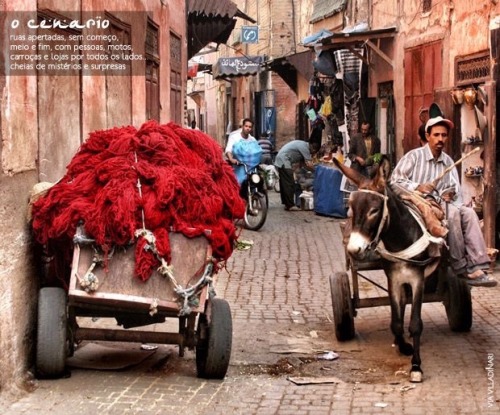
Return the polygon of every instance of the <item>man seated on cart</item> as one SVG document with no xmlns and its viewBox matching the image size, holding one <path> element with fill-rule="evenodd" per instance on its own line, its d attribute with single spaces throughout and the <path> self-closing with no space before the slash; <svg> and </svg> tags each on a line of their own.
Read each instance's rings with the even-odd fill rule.
<svg viewBox="0 0 500 415">
<path fill-rule="evenodd" d="M 425 195 L 432 197 L 441 203 L 447 215 L 448 229 L 448 240 L 450 263 L 455 273 L 461 278 L 465 279 L 470 286 L 495 287 L 497 282 L 484 272 L 489 268 L 490 260 L 477 215 L 473 209 L 462 204 L 460 183 L 457 170 L 454 168 L 436 183 L 432 182 L 448 167 L 453 166 L 454 162 L 452 158 L 443 151 L 445 145 L 454 126 L 450 120 L 438 116 L 428 120 L 425 127 L 427 143 L 421 147 L 412 150 L 405 154 L 398 163 L 392 173 L 390 183 L 395 192 L 399 194 L 417 191 Z"/>
</svg>

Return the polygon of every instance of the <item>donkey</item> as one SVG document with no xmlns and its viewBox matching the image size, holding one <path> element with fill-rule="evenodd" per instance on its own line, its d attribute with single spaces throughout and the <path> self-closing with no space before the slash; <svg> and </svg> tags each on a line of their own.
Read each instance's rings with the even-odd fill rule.
<svg viewBox="0 0 500 415">
<path fill-rule="evenodd" d="M 347 246 L 347 251 L 354 259 L 362 261 L 372 251 L 377 251 L 382 259 L 382 265 L 388 280 L 388 289 L 391 311 L 391 330 L 395 337 L 395 342 L 401 353 L 408 356 L 412 355 L 410 378 L 410 382 L 423 382 L 420 353 L 420 339 L 423 328 L 421 314 L 424 292 L 425 280 L 429 273 L 428 265 L 435 269 L 439 260 L 429 255 L 429 242 L 443 242 L 432 237 L 427 233 L 425 226 L 409 208 L 391 189 L 387 184 L 390 171 L 390 164 L 388 159 L 384 156 L 373 178 L 367 178 L 356 171 L 340 163 L 335 158 L 333 161 L 343 174 L 358 186 L 358 190 L 351 193 L 349 200 L 349 207 L 352 224 L 352 229 Z M 414 344 L 407 343 L 404 336 L 404 315 L 407 297 L 411 289 L 412 305 L 409 332 Z"/>
</svg>

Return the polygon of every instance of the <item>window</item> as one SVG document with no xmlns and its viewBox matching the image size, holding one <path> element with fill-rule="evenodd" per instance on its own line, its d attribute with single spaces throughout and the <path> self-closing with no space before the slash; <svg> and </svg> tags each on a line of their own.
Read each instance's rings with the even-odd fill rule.
<svg viewBox="0 0 500 415">
<path fill-rule="evenodd" d="M 183 109 L 182 98 L 182 59 L 181 38 L 170 31 L 170 111 L 171 121 L 172 121 L 180 125 L 182 124 L 182 113 Z"/>
<path fill-rule="evenodd" d="M 423 0 L 422 3 L 422 11 L 423 13 L 430 12 L 432 7 L 432 0 Z"/>
<path fill-rule="evenodd" d="M 110 69 L 106 70 L 106 96 L 107 118 L 107 127 L 110 128 L 121 125 L 127 125 L 131 124 L 132 118 L 132 88 L 131 83 L 132 65 L 130 60 L 124 58 L 125 55 L 130 54 L 130 51 L 121 51 L 119 60 L 113 62 L 124 65 L 125 69 L 117 71 Z M 111 35 L 109 45 L 131 45 L 131 28 L 129 24 L 122 21 L 110 14 L 106 13 L 106 18 L 110 23 L 107 34 Z"/>
<path fill-rule="evenodd" d="M 145 82 L 146 80 L 146 119 L 154 119 L 160 122 L 160 102 L 159 93 L 160 89 L 159 84 L 159 63 L 160 65 L 158 42 L 158 27 L 155 23 L 148 19 L 146 33 L 145 49 L 146 67 Z"/>
</svg>

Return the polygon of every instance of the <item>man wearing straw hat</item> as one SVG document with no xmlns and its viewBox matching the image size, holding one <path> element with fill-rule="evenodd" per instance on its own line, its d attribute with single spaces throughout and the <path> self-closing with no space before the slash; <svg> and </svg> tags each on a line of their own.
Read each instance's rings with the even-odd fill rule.
<svg viewBox="0 0 500 415">
<path fill-rule="evenodd" d="M 493 287 L 497 285 L 497 281 L 488 276 L 485 272 L 489 267 L 490 262 L 477 215 L 473 209 L 464 205 L 461 198 L 459 177 L 452 158 L 443 151 L 451 130 L 455 127 L 451 121 L 439 115 L 426 121 L 425 130 L 427 143 L 423 146 L 410 151 L 402 157 L 396 166 L 389 182 L 397 194 L 403 191 L 417 191 L 440 202 L 446 202 L 447 206 L 444 206 L 447 216 L 449 230 L 448 237 L 449 253 L 453 270 L 458 276 L 467 280 L 468 284 L 472 286 Z"/>
</svg>

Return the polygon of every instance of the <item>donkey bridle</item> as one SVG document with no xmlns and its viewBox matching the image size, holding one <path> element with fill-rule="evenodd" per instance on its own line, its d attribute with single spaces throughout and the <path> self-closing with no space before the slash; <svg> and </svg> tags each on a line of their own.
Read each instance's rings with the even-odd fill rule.
<svg viewBox="0 0 500 415">
<path fill-rule="evenodd" d="M 375 238 L 370 242 L 370 248 L 381 255 L 383 258 L 392 262 L 396 262 L 401 261 L 410 263 L 416 265 L 423 266 L 428 264 L 435 259 L 430 257 L 424 260 L 419 260 L 411 259 L 425 251 L 431 242 L 440 244 L 444 243 L 444 239 L 433 237 L 427 230 L 426 226 L 418 215 L 410 208 L 410 212 L 416 220 L 422 230 L 423 234 L 420 238 L 411 245 L 403 250 L 396 252 L 391 252 L 386 250 L 383 244 L 380 240 L 380 236 L 383 230 L 390 220 L 388 205 L 388 198 L 386 189 L 384 190 L 384 194 L 368 189 L 359 189 L 356 191 L 367 193 L 374 194 L 384 199 L 382 217 L 379 224 Z"/>
</svg>

